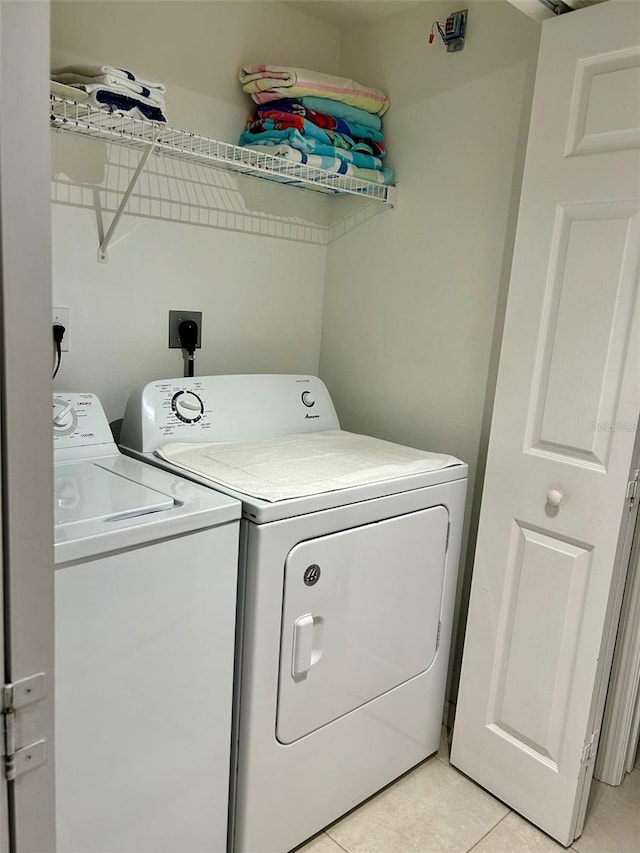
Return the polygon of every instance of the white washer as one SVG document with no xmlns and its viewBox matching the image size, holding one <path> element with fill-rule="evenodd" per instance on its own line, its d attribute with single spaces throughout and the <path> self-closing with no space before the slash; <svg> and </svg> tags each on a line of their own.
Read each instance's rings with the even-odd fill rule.
<svg viewBox="0 0 640 853">
<path fill-rule="evenodd" d="M 174 853 L 178 852 L 221 853 L 227 844 L 230 753 L 240 504 L 236 500 L 119 454 L 98 398 L 90 394 L 59 394 L 53 400 L 55 483 L 55 745 L 57 853 Z"/>
<path fill-rule="evenodd" d="M 309 376 L 220 376 L 152 382 L 131 395 L 127 405 L 121 438 L 123 451 L 242 499 L 240 585 L 244 590 L 241 662 L 236 704 L 237 768 L 232 848 L 239 853 L 286 853 L 438 749 L 440 735 L 468 467 L 456 459 L 342 432 L 329 394 L 320 380 Z"/>
</svg>

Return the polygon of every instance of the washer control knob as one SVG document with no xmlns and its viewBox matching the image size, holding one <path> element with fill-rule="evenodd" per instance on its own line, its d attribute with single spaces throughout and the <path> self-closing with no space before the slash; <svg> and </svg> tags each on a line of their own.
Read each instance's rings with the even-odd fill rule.
<svg viewBox="0 0 640 853">
<path fill-rule="evenodd" d="M 71 403 L 65 404 L 59 404 L 54 410 L 53 422 L 55 427 L 62 429 L 66 428 L 73 422 L 73 407 Z"/>
<path fill-rule="evenodd" d="M 70 402 L 60 397 L 54 397 L 53 402 L 53 432 L 54 436 L 68 436 L 73 434 L 77 426 L 77 413 L 72 401 Z"/>
<path fill-rule="evenodd" d="M 304 405 L 310 408 L 315 405 L 315 399 L 310 391 L 303 391 L 301 397 L 301 399 Z"/>
<path fill-rule="evenodd" d="M 178 419 L 186 423 L 193 423 L 200 420 L 204 412 L 204 406 L 200 398 L 195 393 L 186 391 L 180 391 L 173 396 L 172 403 L 172 409 Z"/>
</svg>

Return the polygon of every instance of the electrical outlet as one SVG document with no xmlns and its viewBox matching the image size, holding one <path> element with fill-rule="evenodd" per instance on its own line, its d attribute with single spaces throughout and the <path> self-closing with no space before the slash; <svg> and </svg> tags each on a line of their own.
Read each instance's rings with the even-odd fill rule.
<svg viewBox="0 0 640 853">
<path fill-rule="evenodd" d="M 70 348 L 69 308 L 59 307 L 52 307 L 52 325 L 57 323 L 65 327 L 65 333 L 61 345 L 61 350 L 64 352 L 68 352 Z"/>
<path fill-rule="evenodd" d="M 178 332 L 178 327 L 183 320 L 192 320 L 197 323 L 198 331 L 196 348 L 201 348 L 202 326 L 202 312 L 180 311 L 169 310 L 169 329 L 168 348 L 182 348 Z"/>
</svg>

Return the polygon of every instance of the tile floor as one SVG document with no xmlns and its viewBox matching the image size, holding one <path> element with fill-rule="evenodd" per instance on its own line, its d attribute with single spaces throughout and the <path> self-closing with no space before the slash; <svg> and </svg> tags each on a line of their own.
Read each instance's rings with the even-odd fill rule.
<svg viewBox="0 0 640 853">
<path fill-rule="evenodd" d="M 428 760 L 323 832 L 295 853 L 470 853 L 551 853 L 565 849 L 449 765 L 447 740 L 443 735 L 438 755 Z M 640 751 L 635 768 L 619 789 L 597 782 L 593 783 L 584 832 L 570 849 L 576 853 L 640 853 Z"/>
</svg>

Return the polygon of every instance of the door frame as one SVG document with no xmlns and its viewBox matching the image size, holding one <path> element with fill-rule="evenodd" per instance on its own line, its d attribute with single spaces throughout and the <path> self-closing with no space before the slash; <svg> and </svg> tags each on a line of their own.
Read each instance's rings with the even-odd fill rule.
<svg viewBox="0 0 640 853">
<path fill-rule="evenodd" d="M 625 775 L 629 771 L 628 758 L 632 741 L 637 745 L 639 720 L 637 712 L 638 698 L 640 694 L 640 524 L 639 520 L 640 486 L 636 484 L 636 496 L 628 512 L 627 522 L 621 537 L 622 544 L 620 584 L 623 588 L 619 622 L 614 624 L 613 640 L 615 644 L 610 678 L 608 682 L 600 742 L 594 773 L 595 778 L 610 785 L 617 786 L 621 784 Z M 636 444 L 632 474 L 636 475 L 640 466 L 640 428 Z"/>
<path fill-rule="evenodd" d="M 627 517 L 622 519 L 605 623 L 606 636 L 603 641 L 603 649 L 600 661 L 600 674 L 596 681 L 596 693 L 591 713 L 593 722 L 591 726 L 592 730 L 598 729 L 599 734 L 592 748 L 598 755 L 600 742 L 603 732 L 603 721 L 611 677 L 617 638 L 622 618 L 621 614 L 625 589 L 632 553 L 638 510 L 637 498 L 631 505 L 627 504 Z M 596 762 L 592 759 L 588 764 L 583 784 L 581 798 L 576 820 L 575 837 L 582 835 Z M 634 478 L 634 474 L 640 465 L 640 432 L 636 439 L 629 476 L 629 483 Z"/>
<path fill-rule="evenodd" d="M 8 784 L 4 773 L 0 773 L 0 853 L 9 853 L 9 803 Z M 4 622 L 4 553 L 2 533 L 2 525 L 0 525 L 0 684 L 5 684 L 5 665 L 4 661 L 5 651 Z M 2 386 L 0 382 L 0 447 L 2 443 L 2 419 L 3 407 Z M 0 488 L 0 520 L 2 516 L 2 492 Z M 2 458 L 0 453 L 0 482 L 2 482 Z M 0 44 L 2 43 L 1 30 L 0 32 Z M 1 298 L 0 300 L 0 313 L 1 311 Z"/>
<path fill-rule="evenodd" d="M 8 704 L 16 728 L 15 749 L 38 745 L 22 754 L 29 768 L 7 783 L 10 851 L 24 853 L 55 850 L 55 818 L 53 744 L 54 603 L 53 592 L 53 472 L 51 426 L 51 223 L 50 200 L 51 164 L 48 112 L 50 29 L 48 0 L 0 0 L 0 399 L 0 448 L 3 560 L 4 678 L 12 684 L 39 675 L 35 694 L 16 692 L 14 703 Z"/>
</svg>

